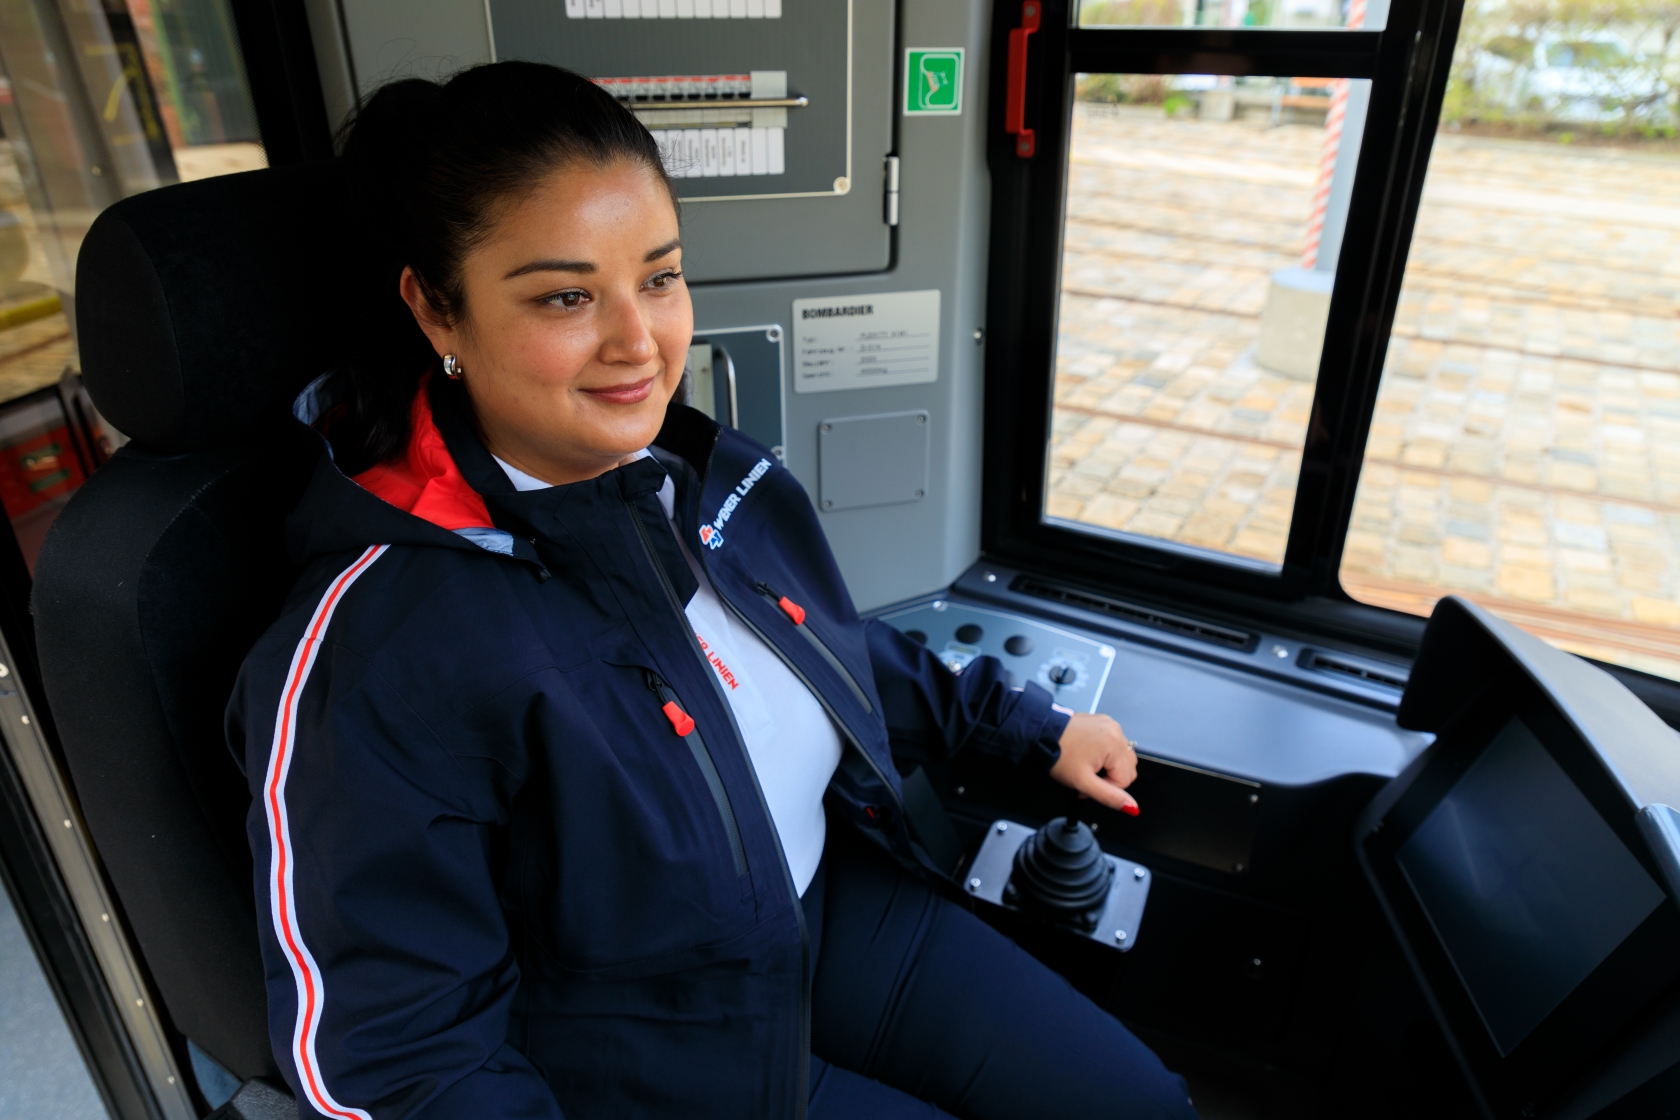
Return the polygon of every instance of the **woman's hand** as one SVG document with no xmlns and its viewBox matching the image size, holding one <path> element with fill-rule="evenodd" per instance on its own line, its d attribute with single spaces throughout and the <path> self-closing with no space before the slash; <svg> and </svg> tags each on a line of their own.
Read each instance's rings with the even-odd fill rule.
<svg viewBox="0 0 1680 1120">
<path fill-rule="evenodd" d="M 1061 755 L 1049 772 L 1052 778 L 1107 807 L 1135 816 L 1139 813 L 1138 802 L 1125 790 L 1137 777 L 1137 760 L 1132 746 L 1113 717 L 1097 714 L 1074 713 L 1059 740 Z"/>
</svg>

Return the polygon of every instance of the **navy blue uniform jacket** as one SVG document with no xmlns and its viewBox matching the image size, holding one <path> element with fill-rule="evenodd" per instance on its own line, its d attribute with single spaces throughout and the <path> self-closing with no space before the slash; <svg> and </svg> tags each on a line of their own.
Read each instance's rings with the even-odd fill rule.
<svg viewBox="0 0 1680 1120">
<path fill-rule="evenodd" d="M 230 740 L 255 796 L 249 819 L 274 1051 L 305 1116 L 467 1118 L 793 1117 L 805 1113 L 810 964 L 801 908 L 732 712 L 682 612 L 695 584 L 656 495 L 669 471 L 678 489 L 678 523 L 722 600 L 806 682 L 839 727 L 846 750 L 826 798 L 830 828 L 857 828 L 909 868 L 925 862 L 905 825 L 896 763 L 942 759 L 963 748 L 1049 763 L 1066 722 L 1037 685 L 1011 691 L 996 660 L 978 659 L 955 677 L 929 652 L 884 624 L 859 620 L 803 488 L 763 447 L 685 407 L 673 405 L 650 458 L 573 485 L 516 493 L 466 423 L 459 388 L 441 381 L 420 394 L 416 427 L 441 434 L 459 474 L 431 481 L 480 494 L 494 526 L 462 535 L 395 507 L 343 475 L 324 452 L 288 531 L 303 572 L 282 615 L 247 657 L 228 714 Z"/>
</svg>

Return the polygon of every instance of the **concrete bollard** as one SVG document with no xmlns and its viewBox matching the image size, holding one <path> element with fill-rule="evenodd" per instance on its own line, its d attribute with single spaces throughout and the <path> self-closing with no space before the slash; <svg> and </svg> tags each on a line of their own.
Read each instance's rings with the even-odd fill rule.
<svg viewBox="0 0 1680 1120">
<path fill-rule="evenodd" d="M 1291 267 L 1273 273 L 1262 315 L 1255 359 L 1262 367 L 1294 380 L 1313 381 L 1318 375 L 1334 278 L 1334 273 Z"/>
</svg>

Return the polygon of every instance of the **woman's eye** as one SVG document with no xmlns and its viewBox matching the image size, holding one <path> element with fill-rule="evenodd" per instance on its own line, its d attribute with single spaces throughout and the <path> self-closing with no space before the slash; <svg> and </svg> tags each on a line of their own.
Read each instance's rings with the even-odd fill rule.
<svg viewBox="0 0 1680 1120">
<path fill-rule="evenodd" d="M 664 289 L 670 287 L 675 280 L 680 278 L 682 274 L 676 271 L 664 271 L 655 275 L 647 281 L 647 286 L 656 289 Z"/>
<path fill-rule="evenodd" d="M 581 306 L 588 298 L 587 292 L 575 289 L 560 292 L 545 298 L 545 302 L 555 306 L 571 309 Z"/>
</svg>

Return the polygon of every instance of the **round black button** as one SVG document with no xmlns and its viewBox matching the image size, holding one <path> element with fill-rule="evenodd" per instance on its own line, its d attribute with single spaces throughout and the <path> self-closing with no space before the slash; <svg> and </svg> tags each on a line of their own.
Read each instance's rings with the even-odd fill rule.
<svg viewBox="0 0 1680 1120">
<path fill-rule="evenodd" d="M 1073 665 L 1053 665 L 1048 672 L 1049 680 L 1058 685 L 1067 685 L 1072 683 L 1077 679 L 1078 671 Z"/>
<path fill-rule="evenodd" d="M 957 640 L 966 644 L 973 644 L 979 642 L 984 633 L 982 627 L 973 623 L 968 623 L 958 627 L 954 634 Z"/>
<path fill-rule="evenodd" d="M 1010 637 L 1004 643 L 1005 650 L 1011 655 L 1024 656 L 1030 653 L 1033 648 L 1033 643 L 1027 636 L 1018 634 Z"/>
<path fill-rule="evenodd" d="M 904 632 L 906 636 L 917 643 L 925 646 L 928 639 L 926 633 L 918 629 L 911 629 Z"/>
</svg>

